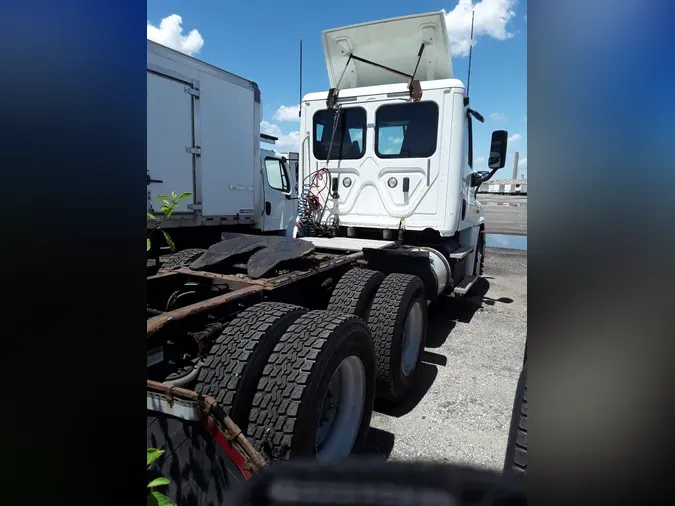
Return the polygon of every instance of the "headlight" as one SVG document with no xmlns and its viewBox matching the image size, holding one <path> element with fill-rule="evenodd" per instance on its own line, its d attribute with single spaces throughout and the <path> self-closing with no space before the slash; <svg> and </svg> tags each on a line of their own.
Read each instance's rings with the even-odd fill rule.
<svg viewBox="0 0 675 506">
<path fill-rule="evenodd" d="M 347 177 L 346 177 L 344 178 L 343 179 L 343 184 L 345 188 L 349 188 L 351 186 L 352 182 L 351 178 Z"/>
<path fill-rule="evenodd" d="M 393 189 L 394 188 L 397 186 L 397 179 L 393 177 L 391 177 L 388 181 L 387 183 L 389 187 Z"/>
</svg>

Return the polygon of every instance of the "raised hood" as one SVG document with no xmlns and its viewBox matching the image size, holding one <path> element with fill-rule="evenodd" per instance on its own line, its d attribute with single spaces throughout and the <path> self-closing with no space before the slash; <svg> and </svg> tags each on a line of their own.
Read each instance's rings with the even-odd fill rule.
<svg viewBox="0 0 675 506">
<path fill-rule="evenodd" d="M 335 88 L 351 53 L 359 57 L 411 75 L 416 65 L 421 44 L 426 44 L 415 77 L 421 81 L 453 78 L 449 41 L 445 21 L 445 11 L 431 13 L 394 18 L 327 30 L 322 33 L 325 57 L 331 88 Z M 402 83 L 407 83 L 408 79 L 404 76 L 352 59 L 340 85 L 340 89 Z"/>
</svg>

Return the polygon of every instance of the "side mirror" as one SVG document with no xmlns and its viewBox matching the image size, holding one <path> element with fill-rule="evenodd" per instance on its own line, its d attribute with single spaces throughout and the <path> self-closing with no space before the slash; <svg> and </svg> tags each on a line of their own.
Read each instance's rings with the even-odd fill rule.
<svg viewBox="0 0 675 506">
<path fill-rule="evenodd" d="M 504 130 L 497 130 L 492 133 L 491 145 L 488 163 L 488 167 L 491 169 L 502 169 L 505 165 L 507 148 L 508 132 Z"/>
</svg>

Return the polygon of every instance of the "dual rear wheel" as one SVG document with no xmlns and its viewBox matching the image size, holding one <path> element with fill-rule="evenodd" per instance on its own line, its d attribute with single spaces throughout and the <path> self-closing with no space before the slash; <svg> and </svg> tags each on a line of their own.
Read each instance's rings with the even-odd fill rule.
<svg viewBox="0 0 675 506">
<path fill-rule="evenodd" d="M 327 309 L 337 312 L 357 315 L 367 322 L 372 334 L 376 356 L 377 372 L 376 393 L 377 397 L 391 401 L 399 401 L 406 396 L 412 386 L 425 345 L 427 328 L 427 306 L 424 286 L 419 277 L 406 274 L 391 274 L 385 277 L 381 272 L 365 269 L 353 269 L 345 274 L 337 284 Z"/>
<path fill-rule="evenodd" d="M 312 458 L 325 462 L 340 460 L 363 445 L 371 419 L 375 392 L 375 355 L 372 336 L 365 322 L 356 316 L 325 311 L 311 311 L 288 304 L 264 302 L 247 309 L 234 319 L 217 339 L 201 370 L 196 389 L 200 393 L 214 397 L 257 449 L 270 461 L 301 457 Z"/>
<path fill-rule="evenodd" d="M 196 389 L 201 394 L 214 397 L 257 449 L 270 461 L 302 457 L 324 462 L 340 460 L 362 448 L 369 428 L 375 397 L 397 402 L 406 395 L 413 384 L 425 343 L 427 320 L 427 307 L 423 283 L 418 277 L 402 274 L 385 275 L 379 272 L 365 269 L 352 269 L 339 281 L 333 293 L 327 310 L 311 311 L 289 304 L 264 302 L 248 308 L 231 321 L 215 342 L 199 373 Z"/>
</svg>

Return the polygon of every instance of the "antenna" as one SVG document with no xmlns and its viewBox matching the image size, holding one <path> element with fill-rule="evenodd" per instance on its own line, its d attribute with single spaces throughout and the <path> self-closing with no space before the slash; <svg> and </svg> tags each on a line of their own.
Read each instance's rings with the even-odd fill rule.
<svg viewBox="0 0 675 506">
<path fill-rule="evenodd" d="M 301 37 L 300 42 L 300 54 L 299 77 L 299 95 L 300 93 L 299 100 L 299 118 L 301 115 L 301 105 L 303 96 L 302 95 L 302 79 L 303 57 L 303 42 Z"/>
<path fill-rule="evenodd" d="M 472 9 L 472 21 L 471 25 L 470 44 L 469 58 L 468 67 L 467 85 L 466 94 L 469 98 L 470 80 L 471 72 L 472 54 L 473 42 L 474 24 L 475 10 Z"/>
</svg>

